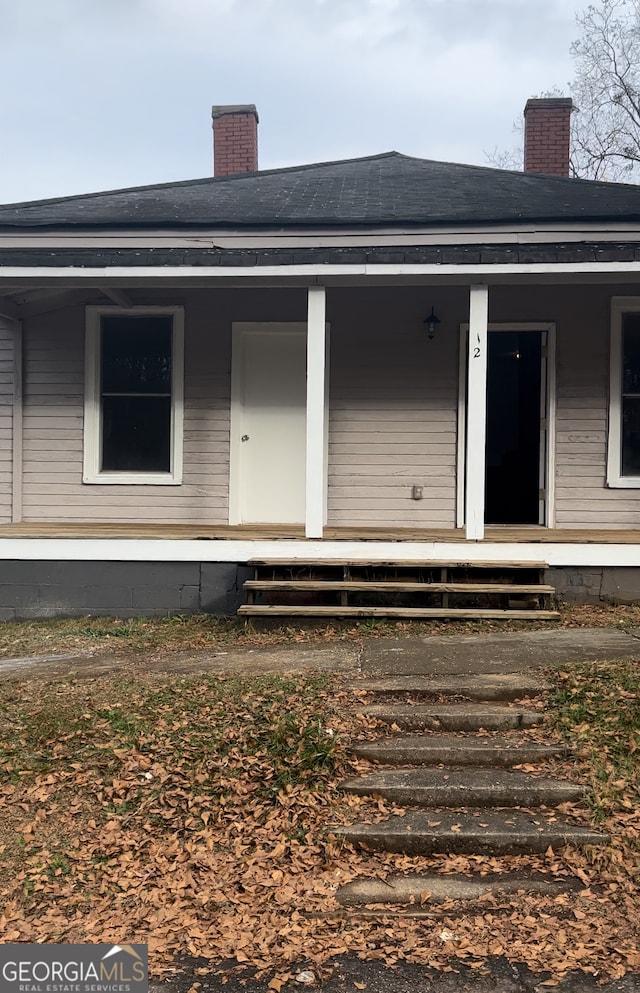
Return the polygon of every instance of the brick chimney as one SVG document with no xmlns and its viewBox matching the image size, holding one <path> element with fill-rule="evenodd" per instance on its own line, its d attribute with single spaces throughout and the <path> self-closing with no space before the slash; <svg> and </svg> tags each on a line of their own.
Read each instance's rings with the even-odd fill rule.
<svg viewBox="0 0 640 993">
<path fill-rule="evenodd" d="M 240 173 L 258 171 L 257 133 L 258 115 L 255 105 L 250 105 L 218 105 L 212 107 L 212 124 L 214 136 L 214 176 L 223 176 Z"/>
<path fill-rule="evenodd" d="M 561 176 L 569 176 L 570 133 L 570 120 L 572 109 L 572 98 L 554 97 L 529 99 L 526 104 L 524 111 L 524 172 Z"/>
</svg>

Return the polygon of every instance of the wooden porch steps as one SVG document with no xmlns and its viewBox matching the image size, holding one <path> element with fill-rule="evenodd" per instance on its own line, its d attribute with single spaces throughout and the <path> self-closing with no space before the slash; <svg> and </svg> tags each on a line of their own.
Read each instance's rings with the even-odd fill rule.
<svg viewBox="0 0 640 993">
<path fill-rule="evenodd" d="M 538 620 L 555 619 L 560 615 L 551 608 L 555 588 L 544 583 L 545 563 L 469 563 L 400 561 L 392 562 L 359 561 L 334 559 L 322 561 L 274 559 L 262 559 L 249 562 L 254 570 L 254 577 L 243 584 L 248 601 L 239 608 L 238 615 L 246 617 L 380 617 L 413 619 L 507 619 Z"/>
<path fill-rule="evenodd" d="M 311 591 L 316 592 L 333 591 L 418 592 L 425 592 L 425 583 L 407 583 L 391 581 L 387 582 L 347 581 L 319 581 L 307 580 L 295 581 L 263 580 L 249 580 L 244 583 L 244 590 L 261 591 L 274 590 L 291 591 Z M 434 583 L 429 584 L 429 592 L 470 593 L 474 592 L 517 593 L 543 593 L 554 594 L 555 590 L 553 586 L 538 585 L 463 583 Z"/>
<path fill-rule="evenodd" d="M 238 610 L 238 616 L 295 616 L 342 617 L 346 616 L 427 619 L 453 619 L 470 620 L 475 618 L 500 620 L 505 619 L 537 620 L 557 619 L 560 615 L 555 611 L 533 610 L 494 610 L 481 608 L 470 610 L 451 608 L 413 608 L 350 606 L 298 605 L 254 605 L 244 604 Z"/>
</svg>

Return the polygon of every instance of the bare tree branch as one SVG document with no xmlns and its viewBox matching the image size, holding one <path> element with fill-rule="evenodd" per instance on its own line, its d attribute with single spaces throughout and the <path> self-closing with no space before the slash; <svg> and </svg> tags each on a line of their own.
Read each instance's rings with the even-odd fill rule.
<svg viewBox="0 0 640 993">
<path fill-rule="evenodd" d="M 581 34 L 571 47 L 575 65 L 575 77 L 571 89 L 576 107 L 573 120 L 572 149 L 572 172 L 590 178 L 632 181 L 640 181 L 640 0 L 601 0 L 576 17 Z"/>
<path fill-rule="evenodd" d="M 615 181 L 640 182 L 640 0 L 597 0 L 576 17 L 579 35 L 571 47 L 576 75 L 570 87 L 573 103 L 570 175 L 586 178 Z M 498 167 L 521 168 L 522 154 L 517 150 L 504 151 L 496 149 L 491 153 L 484 153 L 488 162 Z M 540 96 L 563 95 L 556 90 Z M 522 134 L 522 125 L 513 127 Z"/>
</svg>

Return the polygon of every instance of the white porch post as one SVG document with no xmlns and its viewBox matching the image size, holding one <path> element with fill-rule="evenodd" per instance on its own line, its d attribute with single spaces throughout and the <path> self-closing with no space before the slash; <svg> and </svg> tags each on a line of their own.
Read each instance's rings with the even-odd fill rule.
<svg viewBox="0 0 640 993">
<path fill-rule="evenodd" d="M 10 399 L 12 420 L 11 425 L 11 518 L 13 523 L 22 521 L 23 507 L 23 399 L 22 395 L 23 387 L 22 359 L 23 337 L 23 326 L 21 321 L 11 313 L 0 312 L 0 336 L 12 339 L 13 362 L 11 372 L 12 385 Z M 6 302 L 0 302 L 0 306 L 6 306 Z"/>
<path fill-rule="evenodd" d="M 324 287 L 309 287 L 308 292 L 306 426 L 306 478 L 305 533 L 306 538 L 322 538 L 325 516 L 325 440 L 326 318 L 326 295 Z"/>
<path fill-rule="evenodd" d="M 484 537 L 485 491 L 485 474 L 487 374 L 488 285 L 471 285 L 470 290 L 470 305 L 467 374 L 466 479 L 465 509 L 466 539 L 479 540 Z"/>
</svg>

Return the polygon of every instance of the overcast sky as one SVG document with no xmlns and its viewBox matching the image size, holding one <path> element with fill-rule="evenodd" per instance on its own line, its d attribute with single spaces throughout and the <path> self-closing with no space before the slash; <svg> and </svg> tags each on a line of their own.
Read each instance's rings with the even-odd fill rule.
<svg viewBox="0 0 640 993">
<path fill-rule="evenodd" d="M 394 149 L 412 156 L 487 165 L 486 152 L 516 144 L 512 126 L 530 95 L 565 86 L 573 74 L 568 47 L 576 35 L 575 13 L 587 7 L 587 0 L 0 0 L 0 203 L 208 176 L 212 171 L 211 104 L 256 103 L 259 112 L 259 167 L 268 168 L 374 154 Z"/>
</svg>

